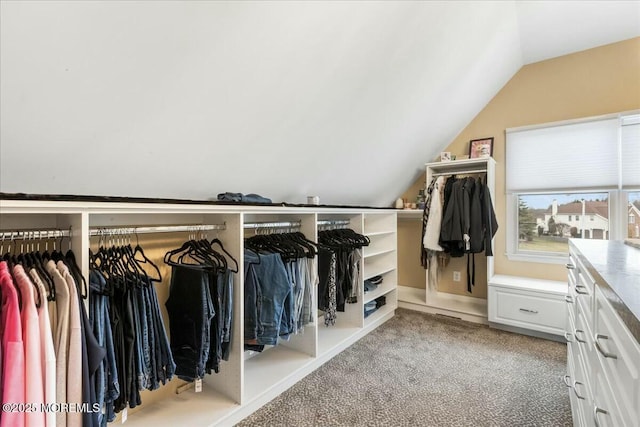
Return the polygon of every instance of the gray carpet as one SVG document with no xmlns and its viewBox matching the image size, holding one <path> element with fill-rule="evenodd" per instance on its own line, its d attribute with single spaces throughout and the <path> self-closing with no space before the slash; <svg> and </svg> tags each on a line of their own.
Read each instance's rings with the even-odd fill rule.
<svg viewBox="0 0 640 427">
<path fill-rule="evenodd" d="M 568 392 L 561 380 L 566 364 L 566 348 L 564 344 L 505 332 L 466 322 L 402 309 L 397 309 L 395 317 L 362 339 L 237 425 L 241 427 L 254 426 L 323 426 L 572 426 L 572 421 Z"/>
</svg>

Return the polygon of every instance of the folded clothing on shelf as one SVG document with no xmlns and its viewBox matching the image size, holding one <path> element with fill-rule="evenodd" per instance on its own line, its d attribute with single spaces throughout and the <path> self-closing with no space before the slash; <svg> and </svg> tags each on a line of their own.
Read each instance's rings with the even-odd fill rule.
<svg viewBox="0 0 640 427">
<path fill-rule="evenodd" d="M 364 293 L 368 292 L 373 291 L 377 288 L 378 285 L 382 283 L 383 279 L 381 275 L 379 275 L 365 280 L 364 283 Z"/>
<path fill-rule="evenodd" d="M 364 305 L 364 315 L 365 319 L 367 317 L 378 309 L 386 304 L 386 297 L 383 295 L 369 302 Z"/>
<path fill-rule="evenodd" d="M 260 203 L 271 204 L 272 200 L 268 198 L 263 197 L 257 194 L 248 194 L 225 192 L 227 193 L 220 193 L 217 197 L 218 201 L 231 202 L 256 203 Z"/>
<path fill-rule="evenodd" d="M 378 285 L 382 283 L 383 282 L 383 278 L 381 275 L 377 275 L 368 279 L 367 280 L 373 284 Z"/>
</svg>

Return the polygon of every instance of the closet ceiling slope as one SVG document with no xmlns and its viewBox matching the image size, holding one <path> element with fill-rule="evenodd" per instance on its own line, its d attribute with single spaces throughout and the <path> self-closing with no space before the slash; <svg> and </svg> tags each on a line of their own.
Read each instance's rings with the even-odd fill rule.
<svg viewBox="0 0 640 427">
<path fill-rule="evenodd" d="M 205 199 L 225 191 L 262 194 L 276 201 L 303 202 L 307 195 L 318 195 L 323 203 L 380 205 L 387 206 L 410 184 L 425 158 L 433 158 L 521 66 L 513 3 L 377 2 L 3 2 L 1 40 L 2 145 L 0 191 L 9 192 L 86 194 Z M 97 164 L 132 172 L 105 176 L 95 173 Z M 20 174 L 22 159 L 29 159 L 33 173 Z M 407 174 L 407 165 L 415 164 L 415 170 Z"/>
<path fill-rule="evenodd" d="M 640 2 L 636 0 L 628 1 L 618 1 L 598 0 L 594 1 L 517 1 L 516 4 L 524 63 L 528 64 L 636 37 L 640 34 Z"/>
<path fill-rule="evenodd" d="M 522 65 L 524 60 L 548 57 L 548 45 L 562 45 L 582 33 L 571 26 L 550 42 L 539 35 L 547 22 L 526 20 L 533 7 L 551 8 L 555 30 L 568 18 L 588 34 L 607 34 L 608 39 L 576 43 L 558 53 L 627 38 L 629 27 L 638 32 L 632 2 L 597 2 L 600 8 L 632 3 L 604 20 L 581 20 L 585 2 L 569 2 L 571 7 L 537 6 L 518 7 L 519 2 L 92 2 L 26 2 L 2 0 L 0 18 L 0 192 L 54 193 L 204 199 L 225 191 L 262 194 L 276 201 L 304 202 L 306 195 L 318 195 L 323 203 L 388 205 L 416 179 L 424 161 L 433 158 L 463 129 Z M 130 173 L 95 173 L 98 165 Z M 620 34 L 602 30 L 604 24 L 626 29 Z M 538 47 L 538 39 L 546 42 L 534 56 L 523 51 Z M 30 174 L 22 173 L 28 160 Z M 537 31 L 522 31 L 522 24 Z"/>
</svg>

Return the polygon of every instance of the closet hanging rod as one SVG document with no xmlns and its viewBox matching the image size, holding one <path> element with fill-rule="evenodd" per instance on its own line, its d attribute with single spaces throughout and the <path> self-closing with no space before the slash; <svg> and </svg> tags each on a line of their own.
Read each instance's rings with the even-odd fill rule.
<svg viewBox="0 0 640 427">
<path fill-rule="evenodd" d="M 317 225 L 319 230 L 322 231 L 334 229 L 342 229 L 350 227 L 350 220 L 318 220 Z"/>
<path fill-rule="evenodd" d="M 318 226 L 325 226 L 344 225 L 350 225 L 350 220 L 318 220 L 317 223 Z"/>
<path fill-rule="evenodd" d="M 477 169 L 473 170 L 464 170 L 448 172 L 434 173 L 431 174 L 432 177 L 457 175 L 462 175 L 476 173 L 485 173 L 488 171 L 485 169 Z"/>
<path fill-rule="evenodd" d="M 297 228 L 301 227 L 301 221 L 286 221 L 282 222 L 265 222 L 245 223 L 244 226 L 245 229 L 250 229 L 273 228 Z"/>
<path fill-rule="evenodd" d="M 52 229 L 34 229 L 32 230 L 26 229 L 21 230 L 7 231 L 0 231 L 0 239 L 5 240 L 36 240 L 60 238 L 70 236 L 70 230 Z"/>
<path fill-rule="evenodd" d="M 158 233 L 181 232 L 194 232 L 201 231 L 222 230 L 226 230 L 226 224 L 196 224 L 192 225 L 155 226 L 131 227 L 118 227 L 116 228 L 100 227 L 90 229 L 90 236 L 96 236 L 114 234 L 145 234 Z"/>
</svg>

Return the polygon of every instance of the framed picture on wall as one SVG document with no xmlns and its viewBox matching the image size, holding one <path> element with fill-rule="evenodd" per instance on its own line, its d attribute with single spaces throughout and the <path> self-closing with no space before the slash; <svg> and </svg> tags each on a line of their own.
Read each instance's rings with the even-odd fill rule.
<svg viewBox="0 0 640 427">
<path fill-rule="evenodd" d="M 493 153 L 493 145 L 494 137 L 489 138 L 475 139 L 470 141 L 469 156 L 470 159 L 477 158 L 482 158 L 491 157 Z"/>
</svg>

